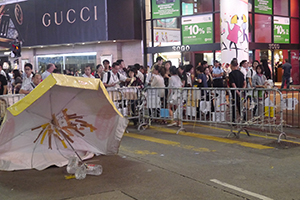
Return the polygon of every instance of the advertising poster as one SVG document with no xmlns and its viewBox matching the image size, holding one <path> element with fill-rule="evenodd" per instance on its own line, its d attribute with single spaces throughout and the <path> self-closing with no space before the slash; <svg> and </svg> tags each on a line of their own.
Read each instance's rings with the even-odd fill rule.
<svg viewBox="0 0 300 200">
<path fill-rule="evenodd" d="M 279 17 L 274 16 L 274 43 L 290 43 L 290 22 L 289 18 Z"/>
<path fill-rule="evenodd" d="M 212 29 L 213 27 L 212 14 L 208 14 L 206 15 L 195 16 L 187 17 L 183 17 L 182 20 L 182 43 L 183 45 L 202 44 L 213 43 L 213 36 Z"/>
<path fill-rule="evenodd" d="M 180 44 L 180 30 L 164 29 L 154 29 L 154 40 L 155 46 L 159 45 L 160 46 L 166 46 L 171 45 L 168 43 L 176 43 Z"/>
<path fill-rule="evenodd" d="M 154 19 L 161 18 L 176 17 L 180 15 L 180 0 L 152 0 L 152 18 Z"/>
<path fill-rule="evenodd" d="M 257 13 L 268 14 L 272 15 L 272 7 L 273 1 L 271 0 L 255 0 L 255 12 Z"/>
<path fill-rule="evenodd" d="M 248 24 L 249 26 L 248 11 L 248 0 L 232 0 L 230 4 L 225 1 L 221 1 L 220 19 L 221 31 L 220 35 L 221 39 L 221 47 L 222 65 L 225 65 L 226 63 L 230 63 L 233 58 L 237 58 L 238 62 L 240 62 L 243 60 L 249 60 L 249 29 Z M 235 5 L 234 10 L 232 5 Z"/>
</svg>

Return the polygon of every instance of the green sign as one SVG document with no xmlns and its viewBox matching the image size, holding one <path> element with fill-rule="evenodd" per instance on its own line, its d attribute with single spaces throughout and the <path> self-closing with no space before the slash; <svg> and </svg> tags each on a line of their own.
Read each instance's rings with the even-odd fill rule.
<svg viewBox="0 0 300 200">
<path fill-rule="evenodd" d="M 180 15 L 180 0 L 152 0 L 152 18 L 154 19 L 161 18 L 176 17 Z"/>
<path fill-rule="evenodd" d="M 204 44 L 213 43 L 213 33 L 212 31 L 213 27 L 212 14 L 208 14 L 208 15 L 185 17 L 182 18 L 182 45 L 199 44 Z"/>
<path fill-rule="evenodd" d="M 273 1 L 271 0 L 255 0 L 255 11 L 256 13 L 269 14 L 271 15 L 272 13 L 272 7 Z"/>
<path fill-rule="evenodd" d="M 274 43 L 290 43 L 290 27 L 289 18 L 279 17 L 275 17 L 274 15 Z"/>
</svg>

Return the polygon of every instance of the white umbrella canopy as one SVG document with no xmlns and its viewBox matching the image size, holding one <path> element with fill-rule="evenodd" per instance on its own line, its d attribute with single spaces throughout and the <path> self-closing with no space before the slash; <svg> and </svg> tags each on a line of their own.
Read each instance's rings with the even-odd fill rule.
<svg viewBox="0 0 300 200">
<path fill-rule="evenodd" d="M 99 79 L 84 78 L 53 74 L 47 78 L 41 83 L 28 95 L 8 109 L 6 117 L 0 130 L 0 170 L 5 170 L 10 171 L 24 169 L 34 169 L 42 170 L 52 165 L 63 166 L 67 164 L 70 157 L 74 155 L 74 149 L 84 159 L 90 158 L 95 154 L 114 154 L 118 152 L 119 144 L 129 121 L 121 115 L 109 98 L 105 88 Z"/>
</svg>

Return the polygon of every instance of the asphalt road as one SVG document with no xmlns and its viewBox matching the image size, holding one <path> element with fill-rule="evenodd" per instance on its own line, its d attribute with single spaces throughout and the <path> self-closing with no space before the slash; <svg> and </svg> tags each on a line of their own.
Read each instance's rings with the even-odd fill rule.
<svg viewBox="0 0 300 200">
<path fill-rule="evenodd" d="M 0 200 L 4 199 L 13 200 L 18 199 L 27 200 L 78 200 L 89 199 L 93 200 L 100 199 L 128 200 L 137 199 L 157 200 L 164 199 L 176 200 L 191 199 L 213 199 L 229 200 L 242 199 L 260 199 L 267 200 L 272 199 L 285 200 L 300 199 L 299 181 L 300 173 L 300 140 L 294 139 L 277 144 L 275 138 L 261 133 L 251 133 L 251 137 L 242 134 L 240 139 L 226 138 L 229 132 L 226 128 L 218 128 L 191 124 L 186 126 L 188 131 L 176 135 L 177 128 L 171 128 L 164 126 L 151 127 L 141 133 L 132 127 L 129 127 L 122 140 L 119 154 L 114 156 L 101 156 L 95 157 L 89 162 L 103 165 L 103 174 L 99 176 L 88 176 L 82 180 L 76 180 L 72 176 L 66 177 L 65 167 L 61 168 L 51 167 L 42 171 L 30 170 L 10 172 L 0 172 Z"/>
</svg>

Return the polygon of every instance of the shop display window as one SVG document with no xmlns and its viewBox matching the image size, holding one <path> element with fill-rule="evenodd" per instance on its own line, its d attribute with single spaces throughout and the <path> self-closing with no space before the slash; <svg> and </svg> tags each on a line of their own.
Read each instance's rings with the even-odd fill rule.
<svg viewBox="0 0 300 200">
<path fill-rule="evenodd" d="M 62 73 L 63 67 L 63 56 L 55 55 L 50 55 L 48 56 L 38 56 L 37 59 L 38 69 L 40 73 L 44 73 L 42 72 L 46 71 L 47 67 L 48 64 L 51 63 L 55 64 L 56 68 Z"/>
<path fill-rule="evenodd" d="M 299 19 L 295 19 L 291 18 L 291 43 L 294 44 L 298 44 L 299 42 Z"/>
<path fill-rule="evenodd" d="M 152 47 L 153 45 L 152 44 L 151 29 L 151 21 L 146 21 L 146 39 L 147 47 Z"/>
<path fill-rule="evenodd" d="M 267 15 L 265 15 L 255 14 L 255 42 L 260 43 L 271 43 L 272 40 L 271 39 L 273 34 L 272 33 L 271 20 L 271 16 Z"/>
<path fill-rule="evenodd" d="M 291 18 L 292 17 L 299 17 L 299 0 L 291 0 L 290 3 Z"/>
<path fill-rule="evenodd" d="M 215 41 L 213 42 L 218 43 L 220 42 L 220 13 L 217 13 L 213 16 L 215 16 L 214 21 L 214 27 Z"/>
<path fill-rule="evenodd" d="M 201 13 L 212 12 L 213 5 L 213 1 L 211 0 L 182 0 L 182 15 L 189 15 Z"/>
<path fill-rule="evenodd" d="M 74 54 L 67 54 L 53 55 L 37 56 L 37 63 L 39 68 L 39 72 L 43 73 L 46 69 L 47 64 L 52 63 L 57 67 L 59 73 L 63 73 L 63 70 L 67 69 L 73 72 L 77 72 L 80 74 L 84 73 L 84 70 L 85 66 L 91 66 L 92 71 L 94 71 L 96 66 L 96 53 L 76 53 Z"/>
<path fill-rule="evenodd" d="M 165 19 L 155 20 L 154 19 L 153 24 L 154 46 L 167 46 L 180 45 L 181 39 L 180 28 L 180 24 L 178 19 L 176 18 L 167 18 Z"/>
<path fill-rule="evenodd" d="M 275 0 L 273 1 L 274 5 L 274 15 L 279 15 L 288 16 L 289 13 L 288 12 L 289 8 L 288 10 L 289 0 Z"/>
</svg>

